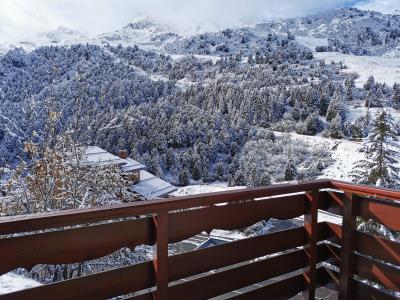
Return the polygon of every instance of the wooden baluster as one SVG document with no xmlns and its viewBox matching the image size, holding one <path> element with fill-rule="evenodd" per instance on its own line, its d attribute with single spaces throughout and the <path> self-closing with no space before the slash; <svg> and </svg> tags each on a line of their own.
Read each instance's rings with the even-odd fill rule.
<svg viewBox="0 0 400 300">
<path fill-rule="evenodd" d="M 153 260 L 155 269 L 156 277 L 156 283 L 157 289 L 155 295 L 155 300 L 164 300 L 168 299 L 168 211 L 163 212 L 159 212 L 154 219 L 156 227 L 156 247 Z"/>
<path fill-rule="evenodd" d="M 306 210 L 304 218 L 304 227 L 307 235 L 308 243 L 305 248 L 305 250 L 309 259 L 309 264 L 304 274 L 306 280 L 308 284 L 308 290 L 304 294 L 303 299 L 315 299 L 316 273 L 317 250 L 316 246 L 317 242 L 318 202 L 319 192 L 318 191 L 306 192 L 307 203 Z"/>
<path fill-rule="evenodd" d="M 352 264 L 352 252 L 354 248 L 354 243 L 356 224 L 356 216 L 353 215 L 353 208 L 354 198 L 351 193 L 345 193 L 343 200 L 343 219 L 342 230 L 341 253 L 340 258 L 341 260 L 340 265 L 339 288 L 339 299 L 343 300 L 347 299 L 351 299 L 352 295 L 351 294 L 352 286 L 351 288 L 352 274 L 351 270 Z"/>
</svg>

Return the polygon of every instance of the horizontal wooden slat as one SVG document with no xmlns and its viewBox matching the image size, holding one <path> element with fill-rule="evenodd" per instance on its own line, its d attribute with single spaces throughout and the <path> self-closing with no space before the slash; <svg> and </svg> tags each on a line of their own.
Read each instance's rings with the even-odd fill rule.
<svg viewBox="0 0 400 300">
<path fill-rule="evenodd" d="M 400 265 L 400 243 L 394 242 L 384 238 L 369 234 L 361 232 L 356 232 L 356 248 L 359 252 L 396 265 Z"/>
<path fill-rule="evenodd" d="M 380 284 L 391 290 L 400 290 L 400 269 L 388 264 L 383 263 L 363 256 L 357 253 L 353 253 L 351 263 L 350 269 L 352 274 L 360 276 L 360 277 Z M 326 247 L 328 247 L 332 257 L 336 257 L 337 259 L 329 262 L 332 264 L 340 268 L 340 248 L 332 245 Z"/>
<path fill-rule="evenodd" d="M 8 294 L 0 295 L 0 299 L 15 300 L 19 299 L 24 300 L 51 299 L 64 300 L 83 299 L 87 300 L 94 299 L 104 299 L 114 297 L 149 288 L 155 284 L 155 276 L 152 261 L 143 263 L 86 276 L 56 283 L 42 286 Z"/>
<path fill-rule="evenodd" d="M 213 247 L 198 250 L 169 257 L 169 271 L 170 281 L 202 273 L 211 270 L 238 263 L 300 246 L 304 245 L 306 242 L 305 232 L 303 227 L 280 231 L 273 233 L 236 241 Z"/>
<path fill-rule="evenodd" d="M 219 295 L 253 284 L 305 267 L 307 263 L 307 256 L 303 250 L 296 250 L 296 251 L 241 266 L 231 269 L 212 274 L 196 279 L 189 281 L 170 287 L 169 292 L 169 298 L 174 299 L 193 299 L 207 299 Z"/>
<path fill-rule="evenodd" d="M 229 298 L 229 299 L 240 300 L 268 299 L 270 300 L 279 299 L 288 299 L 296 295 L 301 292 L 305 289 L 307 285 L 305 280 L 303 274 L 298 274 L 272 283 L 267 285 Z"/>
<path fill-rule="evenodd" d="M 62 264 L 79 262 L 101 257 L 111 253 L 125 246 L 132 248 L 137 245 L 142 244 L 154 244 L 154 225 L 151 217 L 132 220 L 65 230 L 56 231 L 11 238 L 0 239 L 0 249 L 1 253 L 0 270 L 0 275 L 18 267 L 23 267 L 29 269 L 38 264 Z"/>
<path fill-rule="evenodd" d="M 302 274 L 293 275 L 286 278 L 259 288 L 231 297 L 228 299 L 241 300 L 266 299 L 288 299 L 296 295 L 306 289 L 307 283 L 304 277 L 304 274 L 300 273 Z M 337 280 L 336 276 L 331 276 L 330 271 L 323 267 L 319 267 L 316 271 L 317 287 L 326 286 L 335 289 L 337 286 Z"/>
<path fill-rule="evenodd" d="M 399 219 L 400 213 L 400 202 L 394 201 L 388 201 L 373 199 L 374 198 L 359 197 L 354 202 L 354 214 L 362 217 L 366 219 L 370 219 L 371 218 L 391 229 L 396 231 L 400 231 L 400 223 Z"/>
<path fill-rule="evenodd" d="M 333 191 L 321 191 L 320 194 L 318 203 L 318 207 L 320 210 L 324 210 L 334 214 L 341 215 L 343 215 L 343 200 L 344 194 L 342 193 L 337 192 Z"/>
<path fill-rule="evenodd" d="M 169 290 L 169 297 L 172 299 L 205 299 L 219 295 L 275 277 L 303 268 L 308 264 L 308 258 L 304 250 L 300 249 L 291 252 L 240 266 L 195 279 L 173 286 Z M 318 262 L 326 260 L 328 252 L 324 251 L 324 245 L 318 245 Z"/>
<path fill-rule="evenodd" d="M 380 260 L 396 265 L 400 265 L 400 243 L 395 242 L 387 239 L 370 234 L 365 233 L 357 231 L 355 234 L 355 247 L 357 251 L 365 255 L 368 255 Z M 332 240 L 340 245 L 340 240 L 342 232 L 341 226 L 331 223 L 323 223 L 328 236 L 335 237 L 330 239 Z"/>
<path fill-rule="evenodd" d="M 243 228 L 256 223 L 261 220 L 270 218 L 281 219 L 290 219 L 304 214 L 305 210 L 305 194 L 300 194 L 283 197 L 272 198 L 254 201 L 209 207 L 170 214 L 169 229 L 169 238 L 170 242 L 174 242 L 179 241 L 197 234 L 203 231 L 210 232 L 214 229 L 222 229 L 227 230 Z"/>
<path fill-rule="evenodd" d="M 400 299 L 400 297 L 397 297 L 393 295 L 391 295 L 377 288 L 372 287 L 367 284 L 361 282 L 356 280 L 353 280 L 352 288 L 354 289 L 354 294 L 353 292 L 354 300 L 391 300 Z"/>
<path fill-rule="evenodd" d="M 381 284 L 387 288 L 393 290 L 400 291 L 400 270 L 392 266 L 355 254 L 354 255 L 353 268 L 353 272 L 361 277 Z"/>
<path fill-rule="evenodd" d="M 237 201 L 277 195 L 302 192 L 312 190 L 316 190 L 331 187 L 330 180 L 317 180 L 295 184 L 277 184 L 266 187 L 251 188 L 189 196 L 176 197 L 168 199 L 161 199 L 109 206 L 84 209 L 76 209 L 72 210 L 21 216 L 0 218 L 0 234 L 7 234 L 40 230 L 50 228 L 94 222 L 126 217 L 157 213 L 163 211 L 171 211 L 184 209 L 194 207 L 206 206 L 224 202 L 237 202 Z"/>
<path fill-rule="evenodd" d="M 147 293 L 123 298 L 123 299 L 128 300 L 128 299 L 131 300 L 155 300 L 155 294 L 154 294 L 151 292 L 147 292 Z"/>
</svg>

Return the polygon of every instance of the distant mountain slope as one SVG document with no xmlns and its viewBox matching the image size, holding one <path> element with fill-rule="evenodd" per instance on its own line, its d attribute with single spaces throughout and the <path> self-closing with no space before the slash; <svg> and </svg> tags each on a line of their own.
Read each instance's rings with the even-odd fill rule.
<svg viewBox="0 0 400 300">
<path fill-rule="evenodd" d="M 137 45 L 147 49 L 169 54 L 226 55 L 234 53 L 246 53 L 266 45 L 266 40 L 271 39 L 275 34 L 279 37 L 286 36 L 288 32 L 295 36 L 303 36 L 315 39 L 316 43 L 309 45 L 313 48 L 320 46 L 318 51 L 335 51 L 360 55 L 372 55 L 392 57 L 400 57 L 400 15 L 387 15 L 376 12 L 364 11 L 353 8 L 342 8 L 302 18 L 296 18 L 267 22 L 248 27 L 228 29 L 217 32 L 206 32 L 199 34 L 179 35 L 166 25 L 160 24 L 146 17 L 138 17 L 125 26 L 114 31 L 100 34 L 92 38 L 87 37 L 72 29 L 62 28 L 13 44 L 0 43 L 0 54 L 16 47 L 22 47 L 28 51 L 47 45 L 56 45 L 60 46 L 81 43 L 118 46 L 132 46 Z"/>
<path fill-rule="evenodd" d="M 376 55 L 397 56 L 400 45 L 400 15 L 388 15 L 370 11 L 364 11 L 353 8 L 343 8 L 302 18 L 289 19 L 261 24 L 255 26 L 255 32 L 273 31 L 281 33 L 289 31 L 295 35 L 308 36 L 327 40 L 327 45 L 331 50 L 359 55 Z"/>
<path fill-rule="evenodd" d="M 88 41 L 95 44 L 104 45 L 109 44 L 113 46 L 119 46 L 117 45 L 128 46 L 139 45 L 144 48 L 155 50 L 162 50 L 162 45 L 168 42 L 172 42 L 180 38 L 176 33 L 171 32 L 168 27 L 157 23 L 146 17 L 141 17 L 133 20 L 128 24 L 121 28 L 111 32 L 101 34 Z"/>
<path fill-rule="evenodd" d="M 63 28 L 40 36 L 35 40 L 17 43 L 25 49 L 15 49 L 0 56 L 0 166 L 15 166 L 27 140 L 33 139 L 38 143 L 42 137 L 50 114 L 58 111 L 60 132 L 75 121 L 80 141 L 100 146 L 112 152 L 125 148 L 137 159 L 149 166 L 151 172 L 179 185 L 185 185 L 192 179 L 197 182 L 228 181 L 234 185 L 248 184 L 253 185 L 283 180 L 282 171 L 291 157 L 298 168 L 297 179 L 312 179 L 320 176 L 332 161 L 327 152 L 312 151 L 303 145 L 275 137 L 272 131 L 285 132 L 311 136 L 316 139 L 364 139 L 368 134 L 371 111 L 387 106 L 396 112 L 400 109 L 400 88 L 393 82 L 400 82 L 398 63 L 391 63 L 398 58 L 385 58 L 398 47 L 397 29 L 399 25 L 399 16 L 391 16 L 350 9 L 341 9 L 306 18 L 274 21 L 253 26 L 184 36 L 172 33 L 168 27 L 158 24 L 147 18 L 140 18 L 115 31 L 88 38 L 73 30 Z M 375 81 L 368 76 L 379 73 Z"/>
</svg>

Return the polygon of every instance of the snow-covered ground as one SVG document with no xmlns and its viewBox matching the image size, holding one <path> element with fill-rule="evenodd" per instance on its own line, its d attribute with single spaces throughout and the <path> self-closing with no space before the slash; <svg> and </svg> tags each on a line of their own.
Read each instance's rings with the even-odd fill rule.
<svg viewBox="0 0 400 300">
<path fill-rule="evenodd" d="M 0 295 L 10 293 L 16 291 L 34 287 L 41 285 L 40 283 L 36 281 L 22 276 L 23 275 L 18 275 L 14 273 L 10 272 L 0 276 Z"/>
<path fill-rule="evenodd" d="M 320 178 L 337 179 L 347 181 L 351 181 L 350 173 L 351 173 L 354 163 L 365 158 L 364 154 L 360 150 L 362 146 L 361 142 L 338 139 L 325 138 L 320 136 L 308 136 L 291 133 L 291 137 L 292 139 L 301 141 L 313 147 L 318 148 L 328 149 L 335 162 L 322 171 Z"/>
<path fill-rule="evenodd" d="M 216 182 L 218 183 L 213 183 L 206 185 L 191 185 L 183 187 L 178 188 L 178 190 L 169 195 L 176 197 L 181 196 L 183 196 L 201 194 L 215 192 L 225 191 L 230 190 L 241 189 L 246 188 L 242 186 L 228 187 L 227 183 L 222 182 Z"/>
<path fill-rule="evenodd" d="M 382 57 L 378 56 L 358 56 L 350 54 L 345 54 L 337 52 L 315 52 L 316 46 L 325 46 L 328 44 L 326 38 L 316 38 L 312 36 L 296 36 L 296 41 L 297 41 L 304 46 L 310 48 L 314 53 L 315 58 L 324 60 L 328 63 L 333 62 L 341 62 L 348 67 L 344 71 L 348 73 L 355 73 L 360 76 L 355 81 L 356 87 L 362 87 L 367 80 L 369 76 L 373 75 L 376 81 L 385 83 L 391 86 L 396 82 L 400 82 L 400 61 L 399 57 L 396 57 L 397 50 L 393 50 L 393 54 Z"/>
<path fill-rule="evenodd" d="M 304 46 L 310 48 L 314 53 L 317 46 L 327 46 L 328 44 L 328 40 L 325 38 L 317 38 L 310 36 L 296 36 L 295 38 L 297 42 L 298 42 Z"/>
<path fill-rule="evenodd" d="M 318 59 L 323 59 L 327 62 L 341 62 L 349 68 L 343 71 L 350 73 L 356 73 L 360 76 L 355 81 L 356 87 L 362 87 L 367 80 L 372 74 L 377 82 L 383 82 L 392 87 L 395 82 L 400 82 L 400 58 L 371 56 L 359 56 L 334 52 L 323 52 L 321 53 L 314 53 L 314 56 Z"/>
</svg>

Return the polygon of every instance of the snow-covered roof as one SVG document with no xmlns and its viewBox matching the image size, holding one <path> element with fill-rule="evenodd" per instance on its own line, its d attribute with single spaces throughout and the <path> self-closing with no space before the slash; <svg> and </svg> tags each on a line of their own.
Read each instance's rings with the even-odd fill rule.
<svg viewBox="0 0 400 300">
<path fill-rule="evenodd" d="M 124 160 L 125 162 L 125 164 L 121 167 L 124 172 L 130 172 L 138 170 L 142 170 L 146 168 L 146 166 L 130 158 L 128 158 Z"/>
<path fill-rule="evenodd" d="M 130 158 L 124 159 L 112 154 L 101 148 L 96 146 L 88 146 L 85 150 L 85 152 L 82 159 L 82 163 L 90 165 L 90 164 L 105 165 L 121 165 L 121 169 L 125 172 L 131 172 L 137 170 L 145 169 L 146 166 Z"/>
<path fill-rule="evenodd" d="M 147 199 L 152 199 L 166 195 L 176 190 L 177 188 L 169 183 L 144 170 L 140 170 L 140 182 L 134 185 L 133 190 Z"/>
<path fill-rule="evenodd" d="M 124 159 L 114 155 L 99 147 L 94 146 L 87 147 L 83 156 L 82 161 L 84 164 L 109 165 L 120 165 L 122 171 L 127 172 L 140 171 L 140 181 L 133 186 L 134 191 L 142 196 L 146 199 L 152 199 L 166 195 L 176 190 L 177 188 L 167 182 L 144 170 L 146 166 L 130 158 Z"/>
</svg>

